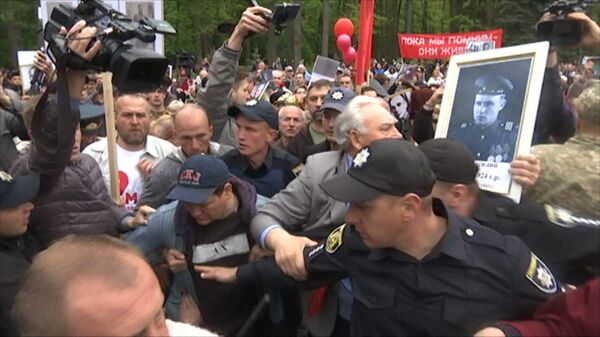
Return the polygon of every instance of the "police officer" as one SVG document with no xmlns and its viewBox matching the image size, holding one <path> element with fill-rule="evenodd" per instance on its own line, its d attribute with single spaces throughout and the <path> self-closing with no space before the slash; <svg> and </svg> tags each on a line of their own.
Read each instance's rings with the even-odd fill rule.
<svg viewBox="0 0 600 337">
<path fill-rule="evenodd" d="M 499 194 L 479 189 L 476 180 L 478 168 L 469 150 L 462 144 L 456 141 L 445 139 L 432 139 L 421 144 L 419 148 L 426 156 L 437 179 L 431 195 L 442 200 L 446 206 L 461 216 L 470 217 L 486 227 L 490 227 L 505 235 L 514 235 L 520 238 L 547 263 L 561 281 L 578 285 L 595 276 L 590 272 L 590 268 L 600 270 L 600 219 L 591 219 L 579 216 L 568 210 L 549 205 L 544 205 L 524 200 L 519 204 L 508 198 Z"/>
<path fill-rule="evenodd" d="M 334 177 L 321 184 L 322 189 L 336 200 L 351 203 L 346 217 L 347 223 L 332 231 L 325 242 L 305 249 L 304 256 L 309 279 L 300 284 L 282 274 L 271 258 L 229 269 L 200 266 L 196 268 L 203 278 L 252 284 L 259 282 L 283 286 L 315 286 L 347 276 L 351 279 L 353 299 L 351 335 L 357 336 L 368 335 L 471 335 L 482 323 L 525 316 L 547 297 L 560 289 L 548 268 L 518 238 L 504 236 L 471 220 L 460 217 L 444 207 L 440 200 L 430 197 L 435 178 L 424 154 L 410 143 L 393 139 L 386 139 L 373 142 L 356 155 L 348 172 Z"/>
<path fill-rule="evenodd" d="M 0 274 L 0 336 L 14 336 L 19 334 L 11 313 L 15 297 L 20 287 L 22 279 L 29 268 L 33 256 L 37 251 L 35 243 L 26 233 L 30 214 L 33 207 L 31 200 L 35 198 L 38 192 L 40 180 L 38 175 L 28 175 L 13 177 L 4 171 L 0 171 L 0 270 L 3 270 Z"/>
<path fill-rule="evenodd" d="M 448 138 L 459 140 L 466 144 L 477 160 L 497 162 L 508 162 L 512 161 L 517 139 L 519 124 L 518 122 L 498 118 L 500 113 L 506 107 L 510 93 L 513 89 L 513 85 L 507 78 L 497 75 L 484 75 L 475 80 L 475 96 L 473 108 L 473 121 L 462 121 L 458 129 L 449 129 Z"/>
<path fill-rule="evenodd" d="M 90 144 L 96 141 L 101 137 L 106 135 L 105 127 L 103 122 L 105 113 L 103 105 L 81 104 L 80 107 L 80 129 L 82 134 L 80 147 L 82 151 Z"/>
</svg>

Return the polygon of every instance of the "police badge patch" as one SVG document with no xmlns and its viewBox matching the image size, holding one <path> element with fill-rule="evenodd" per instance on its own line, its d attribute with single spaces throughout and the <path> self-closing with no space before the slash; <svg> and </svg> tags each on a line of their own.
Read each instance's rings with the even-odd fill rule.
<svg viewBox="0 0 600 337">
<path fill-rule="evenodd" d="M 343 232 L 346 225 L 347 224 L 345 224 L 341 226 L 332 231 L 329 235 L 326 242 L 325 249 L 328 253 L 333 253 L 342 245 L 343 241 Z"/>
<path fill-rule="evenodd" d="M 539 289 L 544 292 L 551 294 L 556 292 L 558 288 L 556 281 L 550 271 L 546 266 L 535 254 L 531 253 L 531 257 L 530 264 L 528 268 L 526 273 L 526 277 Z"/>
</svg>

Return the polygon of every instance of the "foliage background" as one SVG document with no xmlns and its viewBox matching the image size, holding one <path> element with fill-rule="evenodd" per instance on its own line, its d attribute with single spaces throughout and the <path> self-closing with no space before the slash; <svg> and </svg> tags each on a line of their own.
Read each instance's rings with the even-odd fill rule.
<svg viewBox="0 0 600 337">
<path fill-rule="evenodd" d="M 384 58 L 388 60 L 400 58 L 397 38 L 397 32 L 428 33 L 461 32 L 499 28 L 504 28 L 504 45 L 508 46 L 536 41 L 534 26 L 549 0 L 376 0 L 376 7 L 373 42 L 373 56 L 377 59 Z M 349 17 L 357 25 L 359 0 L 286 0 L 302 3 L 301 13 L 279 37 L 271 33 L 253 37 L 245 43 L 241 64 L 251 64 L 258 58 L 273 60 L 278 56 L 284 61 L 297 63 L 303 59 L 309 67 L 318 53 L 340 59 L 331 27 L 339 17 Z M 226 38 L 226 34 L 217 32 L 217 25 L 226 22 L 235 23 L 247 5 L 247 1 L 239 0 L 164 0 L 165 19 L 177 29 L 178 35 L 165 38 L 165 52 L 169 57 L 181 52 L 189 52 L 197 55 L 198 59 L 211 56 Z M 0 15 L 0 67 L 16 68 L 16 50 L 35 50 L 40 44 L 41 25 L 37 18 L 38 0 L 2 0 Z M 586 54 L 585 50 L 571 49 L 560 52 L 563 60 L 575 60 Z M 590 15 L 596 22 L 600 22 L 600 6 L 597 2 L 590 9 Z M 260 4 L 269 8 L 281 1 L 261 0 Z M 356 28 L 353 39 L 355 47 L 359 35 Z"/>
</svg>

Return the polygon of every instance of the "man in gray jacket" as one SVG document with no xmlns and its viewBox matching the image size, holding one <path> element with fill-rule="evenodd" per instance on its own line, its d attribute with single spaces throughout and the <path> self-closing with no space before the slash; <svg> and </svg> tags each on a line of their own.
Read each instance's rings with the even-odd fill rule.
<svg viewBox="0 0 600 337">
<path fill-rule="evenodd" d="M 157 208 L 166 202 L 166 197 L 175 185 L 177 180 L 177 174 L 184 161 L 191 156 L 198 154 L 209 154 L 220 157 L 234 148 L 232 146 L 224 145 L 210 141 L 213 133 L 213 127 L 209 122 L 206 112 L 200 107 L 194 104 L 187 104 L 175 115 L 175 136 L 179 146 L 153 168 L 148 177 L 144 182 L 143 192 L 138 205 L 147 205 L 153 208 Z"/>
<path fill-rule="evenodd" d="M 233 103 L 230 98 L 236 75 L 236 70 L 241 53 L 244 39 L 251 33 L 263 33 L 268 30 L 269 24 L 260 14 L 270 14 L 271 10 L 261 7 L 250 7 L 245 10 L 230 37 L 214 54 L 208 70 L 208 79 L 205 87 L 198 90 L 198 104 L 204 108 L 214 129 L 212 140 L 222 144 L 238 146 L 235 120 L 227 115 L 227 108 Z M 245 90 L 244 86 L 240 85 L 238 90 Z"/>
<path fill-rule="evenodd" d="M 285 273 L 299 279 L 304 279 L 303 248 L 325 238 L 330 231 L 343 223 L 347 208 L 345 203 L 333 200 L 319 187 L 319 183 L 337 174 L 345 173 L 348 168 L 348 164 L 361 149 L 375 140 L 385 138 L 400 138 L 400 134 L 394 126 L 397 121 L 375 98 L 360 96 L 350 101 L 342 113 L 336 117 L 335 124 L 336 140 L 343 150 L 324 152 L 309 156 L 303 170 L 298 177 L 283 190 L 274 196 L 263 208 L 259 209 L 251 224 L 251 230 L 255 239 L 264 247 L 274 251 L 277 263 Z M 305 316 L 305 324 L 310 332 L 319 336 L 330 336 L 335 329 L 335 334 L 348 335 L 348 330 L 344 331 L 343 322 L 349 319 L 352 296 L 347 290 L 337 289 L 338 296 L 327 296 L 317 311 Z M 335 289 L 328 294 L 336 294 Z"/>
</svg>

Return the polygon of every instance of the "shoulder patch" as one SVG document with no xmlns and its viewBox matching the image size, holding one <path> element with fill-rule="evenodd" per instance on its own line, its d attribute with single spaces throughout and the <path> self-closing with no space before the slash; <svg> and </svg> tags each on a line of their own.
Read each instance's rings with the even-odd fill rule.
<svg viewBox="0 0 600 337">
<path fill-rule="evenodd" d="M 526 278 L 539 289 L 545 293 L 552 294 L 556 292 L 558 287 L 556 282 L 550 270 L 546 266 L 535 254 L 531 253 L 531 258 L 529 266 L 526 272 Z"/>
<path fill-rule="evenodd" d="M 326 242 L 325 249 L 328 253 L 333 253 L 342 245 L 343 241 L 343 232 L 346 226 L 346 224 L 340 226 L 331 232 L 328 237 Z"/>
<path fill-rule="evenodd" d="M 291 169 L 292 173 L 297 177 L 302 171 L 304 167 L 304 164 L 300 163 Z"/>
</svg>

